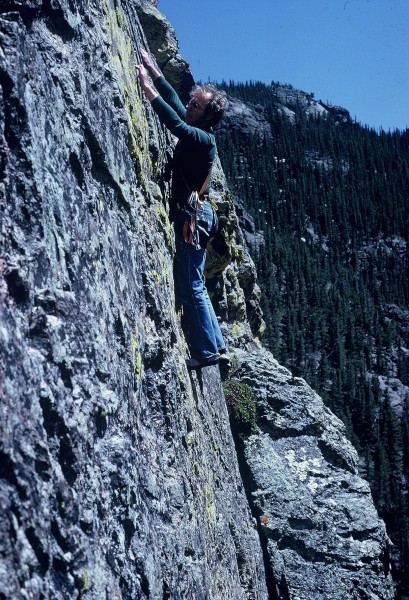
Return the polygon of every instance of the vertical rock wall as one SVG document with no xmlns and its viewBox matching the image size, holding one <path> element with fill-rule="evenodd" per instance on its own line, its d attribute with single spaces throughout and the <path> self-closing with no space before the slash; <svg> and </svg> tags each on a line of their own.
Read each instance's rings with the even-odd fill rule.
<svg viewBox="0 0 409 600">
<path fill-rule="evenodd" d="M 167 215 L 162 172 L 170 142 L 138 89 L 134 67 L 140 47 L 147 44 L 135 9 L 142 13 L 145 5 L 128 2 L 55 0 L 51 2 L 5 3 L 0 13 L 1 139 L 1 445 L 0 460 L 1 546 L 0 598 L 16 599 L 133 598 L 266 598 L 261 550 L 241 482 L 217 369 L 208 369 L 202 381 L 190 380 L 183 360 L 184 344 L 174 307 L 172 267 L 173 238 Z M 147 18 L 153 19 L 155 8 L 146 4 Z"/>
<path fill-rule="evenodd" d="M 183 358 L 185 349 L 174 301 L 172 269 L 173 239 L 167 213 L 164 167 L 172 142 L 141 95 L 133 69 L 141 48 L 150 45 L 168 78 L 183 94 L 193 82 L 187 66 L 178 54 L 175 37 L 154 2 L 130 0 L 4 0 L 0 7 L 0 202 L 1 208 L 0 301 L 0 436 L 0 599 L 188 599 L 224 600 L 278 598 L 296 600 L 353 598 L 392 599 L 384 528 L 374 512 L 367 486 L 356 474 L 356 456 L 345 439 L 341 424 L 325 411 L 316 394 L 297 381 L 251 340 L 263 329 L 255 275 L 220 167 L 215 174 L 214 195 L 233 245 L 233 261 L 222 277 L 213 277 L 210 284 L 230 347 L 236 347 L 234 379 L 253 388 L 257 400 L 258 424 L 252 433 L 235 432 L 244 490 L 217 367 L 211 367 L 189 377 Z M 360 521 L 347 507 L 350 499 L 363 507 Z M 213 276 L 218 266 L 209 256 L 208 273 Z"/>
</svg>

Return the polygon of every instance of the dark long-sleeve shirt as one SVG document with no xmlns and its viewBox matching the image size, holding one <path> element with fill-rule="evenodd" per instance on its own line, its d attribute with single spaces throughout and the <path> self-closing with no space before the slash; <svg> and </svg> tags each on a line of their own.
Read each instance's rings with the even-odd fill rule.
<svg viewBox="0 0 409 600">
<path fill-rule="evenodd" d="M 216 152 L 216 145 L 214 135 L 208 131 L 189 125 L 185 121 L 186 110 L 172 86 L 168 83 L 164 77 L 160 77 L 153 82 L 160 95 L 152 101 L 152 106 L 162 122 L 179 140 L 176 146 L 172 163 L 172 198 L 173 202 L 183 203 L 189 196 L 192 191 L 199 191 L 204 183 L 211 168 Z"/>
</svg>

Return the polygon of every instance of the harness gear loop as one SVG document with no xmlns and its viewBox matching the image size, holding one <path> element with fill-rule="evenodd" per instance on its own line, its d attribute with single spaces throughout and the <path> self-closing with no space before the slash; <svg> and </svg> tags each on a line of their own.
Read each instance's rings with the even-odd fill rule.
<svg viewBox="0 0 409 600">
<path fill-rule="evenodd" d="M 195 245 L 197 249 L 200 248 L 200 243 L 199 236 L 196 224 L 197 218 L 197 214 L 202 208 L 204 201 L 209 199 L 208 195 L 205 194 L 211 175 L 211 170 L 210 170 L 199 192 L 195 191 L 192 191 L 186 203 L 190 210 L 190 218 L 185 220 L 182 230 L 183 239 L 187 243 Z M 179 169 L 185 184 L 187 188 L 188 186 L 185 178 L 179 164 Z"/>
</svg>

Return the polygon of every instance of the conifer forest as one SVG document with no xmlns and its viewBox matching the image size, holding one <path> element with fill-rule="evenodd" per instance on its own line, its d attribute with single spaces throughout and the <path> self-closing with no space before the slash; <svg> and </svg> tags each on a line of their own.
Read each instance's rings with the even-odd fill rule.
<svg viewBox="0 0 409 600">
<path fill-rule="evenodd" d="M 253 218 L 257 235 L 250 247 L 257 268 L 266 328 L 263 341 L 279 362 L 306 380 L 323 397 L 325 402 L 343 421 L 361 459 L 361 473 L 370 483 L 375 503 L 393 543 L 391 552 L 398 599 L 409 596 L 409 272 L 409 131 L 379 132 L 355 122 L 346 111 L 341 112 L 332 107 L 322 113 L 305 110 L 314 97 L 306 94 L 303 103 L 295 102 L 291 107 L 291 117 L 278 101 L 284 86 L 255 83 L 223 83 L 230 97 L 240 100 L 262 116 L 269 126 L 253 131 L 234 126 L 234 118 L 218 135 L 219 154 L 231 191 Z"/>
</svg>

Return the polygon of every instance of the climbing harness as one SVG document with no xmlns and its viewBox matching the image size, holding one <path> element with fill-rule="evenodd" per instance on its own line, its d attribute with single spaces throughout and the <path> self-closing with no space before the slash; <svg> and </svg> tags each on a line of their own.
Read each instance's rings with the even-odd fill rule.
<svg viewBox="0 0 409 600">
<path fill-rule="evenodd" d="M 211 234 L 207 230 L 208 227 L 200 227 L 200 213 L 202 210 L 203 204 L 209 197 L 203 194 L 207 188 L 210 179 L 211 171 L 209 173 L 199 192 L 195 191 L 191 192 L 189 197 L 185 204 L 186 205 L 179 210 L 183 210 L 184 222 L 182 228 L 182 233 L 185 243 L 193 244 L 196 248 L 200 248 L 203 244 L 205 248 L 210 235 Z M 214 223 L 216 216 L 216 221 L 218 221 L 216 215 L 213 213 L 213 221 L 211 229 L 217 228 L 218 222 Z M 201 240 L 200 233 L 204 236 L 205 240 Z"/>
<path fill-rule="evenodd" d="M 210 234 L 218 230 L 218 219 L 216 214 L 217 206 L 215 203 L 210 201 L 209 196 L 205 193 L 210 181 L 212 166 L 205 180 L 199 191 L 192 191 L 187 181 L 180 164 L 178 148 L 178 144 L 175 151 L 176 163 L 178 167 L 181 177 L 187 190 L 190 194 L 188 199 L 182 205 L 177 203 L 178 210 L 176 214 L 175 223 L 177 231 L 182 234 L 184 241 L 189 244 L 193 244 L 198 249 L 201 247 L 205 248 L 210 237 Z M 209 233 L 207 222 L 203 221 L 203 227 L 200 223 L 200 215 L 204 201 L 209 201 L 212 207 L 213 218 Z"/>
</svg>

